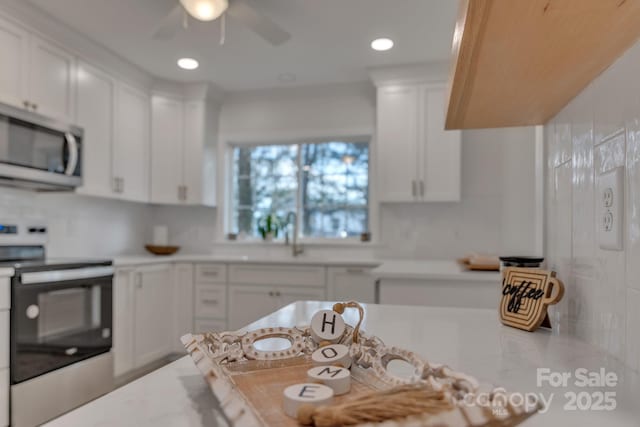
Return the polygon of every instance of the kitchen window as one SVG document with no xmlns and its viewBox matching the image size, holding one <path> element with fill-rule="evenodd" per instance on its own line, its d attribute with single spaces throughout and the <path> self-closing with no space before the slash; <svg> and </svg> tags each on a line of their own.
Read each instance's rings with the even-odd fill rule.
<svg viewBox="0 0 640 427">
<path fill-rule="evenodd" d="M 260 238 L 259 221 L 272 213 L 282 229 L 277 237 L 283 237 L 282 227 L 293 227 L 287 223 L 287 217 L 290 212 L 296 213 L 301 237 L 314 238 L 346 238 L 358 236 L 369 229 L 369 144 L 367 140 L 355 141 L 332 140 L 312 143 L 260 145 L 232 145 L 233 159 L 231 193 L 231 231 L 245 238 Z"/>
</svg>

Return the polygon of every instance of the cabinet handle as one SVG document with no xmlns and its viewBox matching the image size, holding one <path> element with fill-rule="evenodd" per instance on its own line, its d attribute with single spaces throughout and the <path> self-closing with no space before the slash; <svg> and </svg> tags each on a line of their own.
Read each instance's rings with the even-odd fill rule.
<svg viewBox="0 0 640 427">
<path fill-rule="evenodd" d="M 38 109 L 38 105 L 33 103 L 31 105 L 33 110 L 36 111 Z"/>
<path fill-rule="evenodd" d="M 416 188 L 417 185 L 415 180 L 412 180 L 412 196 L 415 197 L 416 197 L 417 193 Z"/>
<path fill-rule="evenodd" d="M 119 186 L 118 179 L 119 178 L 115 177 L 113 179 L 112 189 L 114 193 L 118 193 L 119 191 Z"/>
<path fill-rule="evenodd" d="M 188 188 L 187 186 L 183 186 L 183 201 L 187 201 L 188 195 Z"/>
<path fill-rule="evenodd" d="M 123 193 L 124 193 L 125 189 L 125 182 L 124 178 L 121 177 L 120 180 L 120 192 Z"/>
<path fill-rule="evenodd" d="M 217 277 L 218 275 L 218 271 L 202 271 L 201 274 L 202 276 Z"/>
<path fill-rule="evenodd" d="M 424 196 L 424 181 L 420 180 L 419 185 L 420 191 L 420 195 L 423 196 Z"/>
<path fill-rule="evenodd" d="M 143 286 L 142 281 L 142 277 L 141 273 L 137 273 L 136 276 L 136 285 L 138 289 L 141 289 Z"/>
<path fill-rule="evenodd" d="M 25 100 L 23 102 L 23 106 L 28 109 L 30 106 L 30 105 L 29 101 Z"/>
<path fill-rule="evenodd" d="M 276 294 L 277 297 L 280 297 L 281 295 L 280 291 L 277 291 Z"/>
<path fill-rule="evenodd" d="M 201 300 L 202 303 L 208 305 L 217 305 L 219 304 L 218 300 L 206 299 Z"/>
<path fill-rule="evenodd" d="M 178 192 L 178 200 L 182 201 L 183 199 L 183 188 L 182 186 L 178 186 L 177 190 Z"/>
<path fill-rule="evenodd" d="M 347 273 L 352 274 L 360 274 L 364 273 L 364 269 L 360 268 L 347 268 L 346 271 Z"/>
</svg>

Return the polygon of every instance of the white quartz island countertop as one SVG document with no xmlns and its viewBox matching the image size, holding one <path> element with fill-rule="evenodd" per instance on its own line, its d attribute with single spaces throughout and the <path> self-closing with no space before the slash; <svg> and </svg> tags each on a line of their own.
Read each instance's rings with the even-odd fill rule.
<svg viewBox="0 0 640 427">
<path fill-rule="evenodd" d="M 368 305 L 363 326 L 366 331 L 379 337 L 387 344 L 412 350 L 428 361 L 444 363 L 455 369 L 474 376 L 481 382 L 502 386 L 511 392 L 542 394 L 550 403 L 546 412 L 537 414 L 521 425 L 528 426 L 608 426 L 638 426 L 640 418 L 640 381 L 637 374 L 604 353 L 574 338 L 545 330 L 529 333 L 501 325 L 495 310 Z M 49 423 L 46 427 L 91 426 L 145 427 L 184 426 L 226 426 L 218 410 L 218 405 L 192 360 L 186 356 Z M 288 326 L 308 324 L 310 317 L 319 309 L 332 307 L 330 302 L 298 302 L 287 306 L 251 325 L 249 329 L 267 326 Z M 589 387 L 578 384 L 577 368 L 617 377 L 617 384 L 609 387 Z M 539 368 L 568 377 L 566 385 L 551 386 L 547 380 L 537 384 L 537 373 Z M 597 396 L 602 392 L 609 392 L 609 399 L 616 405 L 614 410 L 588 410 L 598 402 L 603 403 Z M 345 321 L 355 324 L 355 313 L 346 313 Z M 578 401 L 579 409 L 571 398 L 571 393 L 581 396 Z"/>
</svg>

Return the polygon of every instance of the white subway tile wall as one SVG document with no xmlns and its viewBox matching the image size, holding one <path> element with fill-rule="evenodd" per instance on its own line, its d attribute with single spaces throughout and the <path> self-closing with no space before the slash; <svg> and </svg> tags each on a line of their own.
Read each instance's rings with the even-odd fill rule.
<svg viewBox="0 0 640 427">
<path fill-rule="evenodd" d="M 567 287 L 564 300 L 553 309 L 553 318 L 560 331 L 575 334 L 606 351 L 635 369 L 640 368 L 640 80 L 640 42 L 632 48 L 584 90 L 544 127 L 547 162 L 546 225 L 546 251 L 549 267 L 556 270 Z M 600 200 L 595 191 L 598 175 L 618 167 L 625 167 L 624 249 L 620 251 L 608 251 L 600 248 L 596 238 L 596 228 L 599 222 L 597 204 Z M 625 138 L 610 138 L 618 132 L 623 134 Z"/>
</svg>

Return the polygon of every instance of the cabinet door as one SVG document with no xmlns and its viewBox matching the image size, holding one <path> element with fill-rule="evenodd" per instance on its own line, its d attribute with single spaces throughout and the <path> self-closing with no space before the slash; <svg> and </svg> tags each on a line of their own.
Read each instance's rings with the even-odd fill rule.
<svg viewBox="0 0 640 427">
<path fill-rule="evenodd" d="M 31 41 L 29 71 L 30 81 L 28 98 L 32 105 L 32 109 L 46 116 L 69 122 L 74 122 L 74 107 L 75 59 L 73 55 L 65 50 L 36 36 L 31 35 Z"/>
<path fill-rule="evenodd" d="M 152 127 L 151 180 L 151 202 L 156 203 L 164 203 L 168 204 L 181 203 L 180 188 L 183 184 L 183 152 L 184 126 L 183 105 L 181 101 L 159 96 L 152 96 Z"/>
<path fill-rule="evenodd" d="M 363 303 L 375 303 L 375 282 L 370 274 L 371 268 L 359 267 L 332 267 L 328 269 L 328 299 L 332 301 L 355 301 Z"/>
<path fill-rule="evenodd" d="M 421 87 L 421 116 L 419 155 L 421 160 L 420 175 L 420 197 L 426 201 L 460 201 L 461 174 L 461 132 L 456 130 L 444 130 L 445 125 L 446 91 L 444 87 Z"/>
<path fill-rule="evenodd" d="M 77 191 L 86 194 L 98 196 L 112 196 L 114 192 L 112 172 L 112 151 L 114 124 L 113 118 L 115 102 L 115 81 L 105 73 L 81 61 L 78 66 L 78 83 L 76 103 L 77 107 L 77 123 L 84 129 L 83 146 L 83 185 Z"/>
<path fill-rule="evenodd" d="M 277 303 L 275 309 L 281 308 L 293 302 L 311 300 L 318 301 L 322 301 L 326 300 L 325 288 L 294 287 L 279 287 L 276 289 Z"/>
<path fill-rule="evenodd" d="M 173 313 L 171 265 L 156 265 L 138 269 L 136 275 L 134 316 L 135 320 L 134 353 L 135 368 L 137 368 L 159 359 L 169 354 L 173 340 L 179 337 L 171 337 Z"/>
<path fill-rule="evenodd" d="M 27 78 L 29 43 L 29 35 L 27 31 L 20 27 L 4 19 L 0 19 L 0 62 L 2 65 L 0 68 L 0 100 L 5 103 L 13 105 L 17 107 L 24 108 L 28 96 L 27 91 L 28 83 Z"/>
<path fill-rule="evenodd" d="M 234 330 L 244 327 L 253 322 L 276 310 L 278 302 L 274 288 L 266 285 L 258 285 L 254 286 L 244 285 L 231 285 L 229 288 L 229 309 L 228 313 L 229 329 Z"/>
<path fill-rule="evenodd" d="M 197 102 L 188 102 L 184 104 L 184 153 L 183 181 L 186 193 L 185 202 L 189 204 L 202 204 L 203 175 L 205 131 L 205 104 L 202 100 Z"/>
<path fill-rule="evenodd" d="M 124 199 L 145 202 L 149 200 L 148 162 L 149 144 L 149 98 L 145 93 L 121 83 L 118 87 L 117 98 L 116 137 L 114 147 L 114 176 L 120 178 L 120 185 L 119 196 Z"/>
<path fill-rule="evenodd" d="M 9 374 L 9 369 L 0 369 L 0 426 L 8 426 L 10 421 L 9 416 L 10 409 L 9 394 L 10 387 Z"/>
<path fill-rule="evenodd" d="M 133 350 L 134 326 L 133 307 L 134 291 L 132 279 L 135 277 L 132 269 L 118 269 L 115 274 L 113 286 L 113 343 L 114 365 L 114 376 L 118 377 L 130 371 L 134 368 Z"/>
<path fill-rule="evenodd" d="M 193 264 L 187 263 L 182 264 L 175 264 L 174 269 L 173 296 L 174 306 L 174 331 L 172 335 L 175 339 L 172 341 L 173 345 L 173 350 L 179 352 L 185 352 L 185 350 L 179 339 L 179 338 L 185 334 L 193 332 L 194 326 L 194 269 Z"/>
<path fill-rule="evenodd" d="M 416 155 L 417 137 L 417 123 L 418 91 L 417 87 L 383 87 L 378 89 L 377 108 L 377 127 L 376 146 L 377 170 L 373 172 L 377 178 L 378 190 L 378 197 L 381 202 L 408 202 L 416 200 L 418 188 L 417 178 L 418 159 Z"/>
</svg>

